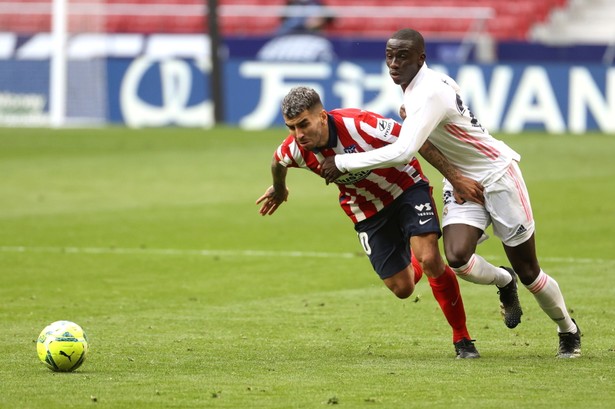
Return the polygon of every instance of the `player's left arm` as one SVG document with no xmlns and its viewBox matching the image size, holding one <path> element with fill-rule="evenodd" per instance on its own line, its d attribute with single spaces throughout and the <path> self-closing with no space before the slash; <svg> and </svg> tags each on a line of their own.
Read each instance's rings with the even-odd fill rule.
<svg viewBox="0 0 615 409">
<path fill-rule="evenodd" d="M 420 155 L 435 168 L 453 185 L 454 191 L 453 191 L 455 199 L 459 204 L 469 201 L 484 205 L 483 186 L 478 182 L 461 174 L 457 168 L 451 164 L 445 156 L 428 140 L 427 140 L 419 150 Z"/>
<path fill-rule="evenodd" d="M 275 156 L 272 161 L 271 168 L 273 183 L 265 192 L 265 193 L 256 200 L 256 204 L 262 204 L 259 213 L 264 216 L 273 214 L 283 202 L 287 201 L 289 193 L 286 183 L 286 177 L 288 170 L 287 168 L 279 163 Z"/>
</svg>

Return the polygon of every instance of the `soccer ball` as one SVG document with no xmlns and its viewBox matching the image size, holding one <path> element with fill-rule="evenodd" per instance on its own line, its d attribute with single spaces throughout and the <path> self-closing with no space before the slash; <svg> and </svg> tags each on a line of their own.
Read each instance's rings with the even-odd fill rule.
<svg viewBox="0 0 615 409">
<path fill-rule="evenodd" d="M 86 334 L 78 324 L 70 321 L 56 321 L 44 328 L 40 334 L 37 341 L 37 352 L 41 361 L 53 371 L 62 372 L 69 372 L 74 370 L 81 366 L 84 361 L 88 351 L 88 342 Z"/>
</svg>

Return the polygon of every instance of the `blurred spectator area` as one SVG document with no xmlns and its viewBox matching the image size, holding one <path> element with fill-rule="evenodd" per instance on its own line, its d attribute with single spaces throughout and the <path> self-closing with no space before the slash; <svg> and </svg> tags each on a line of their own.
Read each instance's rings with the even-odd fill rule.
<svg viewBox="0 0 615 409">
<path fill-rule="evenodd" d="M 537 42 L 556 45 L 577 44 L 615 44 L 615 0 L 568 0 L 566 9 L 557 9 L 543 22 L 534 26 L 530 35 L 530 39 Z"/>
<path fill-rule="evenodd" d="M 489 33 L 495 40 L 528 40 L 533 26 L 547 21 L 552 10 L 567 4 L 569 0 L 519 0 L 513 1 L 489 0 L 322 0 L 325 7 L 323 12 L 335 17 L 322 34 L 339 37 L 362 37 L 385 38 L 397 29 L 411 27 L 420 31 L 427 37 L 436 37 L 460 39 L 472 32 Z M 207 31 L 206 0 L 69 0 L 69 32 L 148 33 L 198 33 Z M 219 13 L 221 33 L 225 36 L 243 37 L 273 35 L 280 24 L 281 13 L 288 12 L 285 0 L 219 0 Z M 0 32 L 14 32 L 25 35 L 40 32 L 49 32 L 51 25 L 51 0 L 0 0 Z"/>
</svg>

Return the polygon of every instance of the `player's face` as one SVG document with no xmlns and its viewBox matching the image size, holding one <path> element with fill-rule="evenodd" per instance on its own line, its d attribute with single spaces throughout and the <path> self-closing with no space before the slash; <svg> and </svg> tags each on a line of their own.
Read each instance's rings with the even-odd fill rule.
<svg viewBox="0 0 615 409">
<path fill-rule="evenodd" d="M 386 64 L 389 69 L 389 74 L 393 81 L 404 89 L 410 84 L 425 61 L 425 54 L 418 50 L 410 40 L 388 39 L 386 47 Z"/>
<path fill-rule="evenodd" d="M 325 111 L 321 109 L 313 109 L 312 111 L 306 110 L 299 115 L 292 119 L 285 118 L 285 123 L 299 145 L 305 149 L 310 150 L 325 147 L 328 141 L 327 116 Z"/>
</svg>

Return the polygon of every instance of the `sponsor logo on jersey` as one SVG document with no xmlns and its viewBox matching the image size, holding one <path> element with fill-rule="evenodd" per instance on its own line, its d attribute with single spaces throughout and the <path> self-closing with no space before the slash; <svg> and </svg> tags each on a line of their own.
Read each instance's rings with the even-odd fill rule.
<svg viewBox="0 0 615 409">
<path fill-rule="evenodd" d="M 430 202 L 414 206 L 417 211 L 417 215 L 420 217 L 427 216 L 434 216 L 434 212 Z M 420 222 L 423 220 L 419 221 L 420 224 L 425 224 Z M 429 221 L 429 219 L 426 221 L 425 222 Z"/>
<path fill-rule="evenodd" d="M 366 178 L 371 172 L 371 170 L 364 170 L 362 171 L 354 172 L 342 175 L 337 179 L 335 181 L 336 184 L 353 184 L 357 182 Z"/>
<path fill-rule="evenodd" d="M 520 235 L 526 232 L 528 230 L 522 225 L 521 224 L 517 230 L 516 229 L 515 236 L 516 236 Z"/>
<path fill-rule="evenodd" d="M 384 119 L 379 119 L 378 121 L 377 128 L 379 132 L 382 132 L 382 137 L 384 138 L 388 137 L 391 133 L 392 129 L 392 122 L 388 120 Z"/>
<path fill-rule="evenodd" d="M 335 181 L 336 184 L 342 184 L 346 185 L 349 184 L 353 184 L 357 182 L 366 178 L 371 172 L 371 170 L 364 170 L 360 171 L 348 173 L 341 176 L 337 179 Z M 358 152 L 357 145 L 353 144 L 344 148 L 344 153 L 354 153 Z"/>
</svg>

